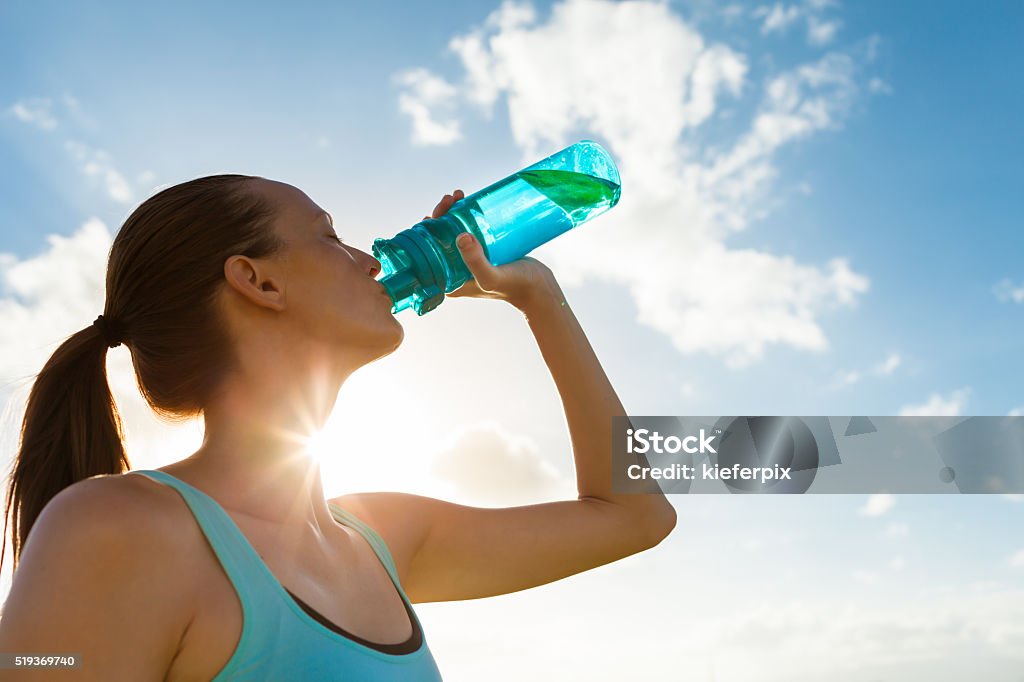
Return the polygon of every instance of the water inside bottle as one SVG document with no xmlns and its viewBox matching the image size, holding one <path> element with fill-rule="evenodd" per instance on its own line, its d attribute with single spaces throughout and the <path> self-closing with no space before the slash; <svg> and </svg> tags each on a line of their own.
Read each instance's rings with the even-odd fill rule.
<svg viewBox="0 0 1024 682">
<path fill-rule="evenodd" d="M 620 184 L 583 173 L 561 170 L 524 170 L 472 196 L 466 206 L 482 237 L 491 264 L 507 263 L 525 255 L 537 246 L 546 242 L 586 220 L 607 211 L 619 200 Z M 453 213 L 457 216 L 461 207 L 453 207 Z"/>
<path fill-rule="evenodd" d="M 617 202 L 620 190 L 620 185 L 605 179 L 571 171 L 553 170 L 539 170 L 518 172 L 520 177 L 564 210 L 576 226 L 594 215 L 602 213 Z"/>
</svg>

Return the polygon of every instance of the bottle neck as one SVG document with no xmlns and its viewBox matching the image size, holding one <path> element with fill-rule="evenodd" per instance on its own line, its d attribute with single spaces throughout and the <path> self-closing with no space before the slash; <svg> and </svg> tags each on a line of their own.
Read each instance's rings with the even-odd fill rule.
<svg viewBox="0 0 1024 682">
<path fill-rule="evenodd" d="M 381 261 L 385 276 L 380 281 L 392 299 L 394 314 L 411 306 L 420 316 L 430 311 L 443 301 L 448 282 L 447 271 L 439 251 L 439 245 L 435 243 L 439 234 L 453 233 L 453 225 L 443 217 L 439 219 L 429 219 L 400 232 L 391 239 L 377 239 L 373 245 L 373 254 Z"/>
</svg>

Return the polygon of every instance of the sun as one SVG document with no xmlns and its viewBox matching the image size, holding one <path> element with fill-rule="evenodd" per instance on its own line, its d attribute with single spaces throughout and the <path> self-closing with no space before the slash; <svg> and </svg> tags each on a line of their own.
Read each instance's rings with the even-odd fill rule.
<svg viewBox="0 0 1024 682">
<path fill-rule="evenodd" d="M 356 372 L 343 386 L 331 415 L 322 429 L 306 440 L 306 451 L 320 468 L 325 494 L 332 496 L 353 492 L 389 490 L 408 490 L 427 491 L 433 487 L 430 462 L 434 449 L 431 444 L 439 441 L 434 425 L 437 416 L 419 406 L 415 408 L 403 404 L 409 397 L 397 394 L 390 388 L 397 384 L 375 372 Z"/>
</svg>

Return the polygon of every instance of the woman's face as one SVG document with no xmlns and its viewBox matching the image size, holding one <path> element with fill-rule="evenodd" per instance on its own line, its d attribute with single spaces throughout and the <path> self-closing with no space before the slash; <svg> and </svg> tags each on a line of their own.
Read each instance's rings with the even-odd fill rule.
<svg viewBox="0 0 1024 682">
<path fill-rule="evenodd" d="M 339 241 L 331 217 L 302 191 L 288 184 L 261 179 L 255 181 L 257 190 L 277 208 L 272 226 L 287 244 L 280 262 L 285 284 L 286 313 L 302 338 L 338 347 L 359 364 L 387 355 L 400 345 L 405 332 L 391 311 L 392 301 L 381 284 L 374 279 L 381 269 L 379 261 L 370 254 Z"/>
</svg>

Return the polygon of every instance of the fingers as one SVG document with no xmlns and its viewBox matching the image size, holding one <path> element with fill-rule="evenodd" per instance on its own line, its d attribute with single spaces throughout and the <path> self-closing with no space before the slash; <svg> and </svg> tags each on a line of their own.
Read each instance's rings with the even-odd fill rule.
<svg viewBox="0 0 1024 682">
<path fill-rule="evenodd" d="M 456 244 L 465 263 L 481 289 L 487 291 L 494 289 L 498 275 L 496 269 L 486 258 L 482 247 L 478 240 L 470 233 L 462 233 L 456 240 Z"/>
<path fill-rule="evenodd" d="M 461 189 L 457 189 L 451 194 L 446 194 L 435 207 L 430 217 L 435 219 L 440 217 L 446 213 L 455 202 L 461 200 L 465 196 L 463 191 Z"/>
</svg>

